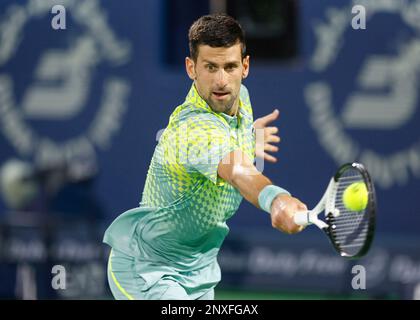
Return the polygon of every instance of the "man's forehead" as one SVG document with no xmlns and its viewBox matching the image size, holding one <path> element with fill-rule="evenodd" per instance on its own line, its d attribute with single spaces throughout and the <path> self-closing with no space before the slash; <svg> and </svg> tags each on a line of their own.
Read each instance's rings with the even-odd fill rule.
<svg viewBox="0 0 420 320">
<path fill-rule="evenodd" d="M 229 47 L 211 47 L 207 45 L 200 45 L 198 52 L 198 60 L 201 62 L 227 63 L 241 62 L 242 55 L 242 51 L 240 43 L 239 43 Z"/>
</svg>

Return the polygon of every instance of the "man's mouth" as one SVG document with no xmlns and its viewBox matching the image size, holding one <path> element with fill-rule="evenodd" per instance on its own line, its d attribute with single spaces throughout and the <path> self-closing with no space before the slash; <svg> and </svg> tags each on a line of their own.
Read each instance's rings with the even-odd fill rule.
<svg viewBox="0 0 420 320">
<path fill-rule="evenodd" d="M 217 91 L 213 91 L 212 93 L 216 98 L 217 99 L 223 99 L 229 95 L 229 92 Z"/>
</svg>

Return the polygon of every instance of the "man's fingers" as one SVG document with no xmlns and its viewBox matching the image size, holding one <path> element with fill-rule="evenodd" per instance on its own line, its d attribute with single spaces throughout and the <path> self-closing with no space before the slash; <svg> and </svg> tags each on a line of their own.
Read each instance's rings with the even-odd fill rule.
<svg viewBox="0 0 420 320">
<path fill-rule="evenodd" d="M 282 140 L 281 139 L 279 136 L 275 135 L 270 135 L 267 137 L 265 142 L 268 143 L 272 142 L 277 143 L 278 143 Z"/>
<path fill-rule="evenodd" d="M 307 206 L 303 203 L 299 201 L 297 205 L 296 210 L 294 214 L 295 214 L 299 212 L 307 212 L 308 210 Z"/>
<path fill-rule="evenodd" d="M 307 206 L 302 202 L 300 200 L 296 200 L 298 201 L 298 205 L 297 206 L 299 210 L 306 211 L 308 210 Z"/>
<path fill-rule="evenodd" d="M 306 226 L 299 226 L 298 231 L 296 232 L 300 232 L 304 230 Z"/>
<path fill-rule="evenodd" d="M 277 158 L 266 153 L 264 153 L 264 160 L 268 161 L 272 163 L 273 163 L 277 162 Z"/>
<path fill-rule="evenodd" d="M 276 134 L 278 132 L 278 128 L 273 126 L 269 127 L 266 127 L 265 129 L 267 133 L 272 134 Z"/>
<path fill-rule="evenodd" d="M 272 226 L 288 234 L 294 234 L 300 232 L 305 229 L 305 226 L 301 226 L 296 224 L 294 220 L 294 217 L 297 212 L 308 210 L 307 209 L 306 205 L 298 199 L 293 197 L 289 196 L 282 195 L 277 197 L 273 203 L 271 216 L 272 218 Z"/>
<path fill-rule="evenodd" d="M 265 116 L 260 118 L 264 125 L 273 121 L 278 118 L 279 114 L 279 110 L 277 109 L 276 108 L 273 112 Z"/>
<path fill-rule="evenodd" d="M 264 146 L 264 150 L 267 151 L 272 152 L 276 152 L 280 149 L 276 146 L 271 145 L 267 143 Z"/>
</svg>

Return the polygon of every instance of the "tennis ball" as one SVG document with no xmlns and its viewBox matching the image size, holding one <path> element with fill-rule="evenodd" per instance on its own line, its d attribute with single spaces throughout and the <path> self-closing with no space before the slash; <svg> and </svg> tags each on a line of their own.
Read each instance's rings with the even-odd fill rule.
<svg viewBox="0 0 420 320">
<path fill-rule="evenodd" d="M 355 211 L 361 211 L 365 209 L 367 205 L 368 199 L 368 194 L 366 186 L 364 182 L 355 182 L 346 188 L 343 194 L 342 200 L 345 206 L 348 210 Z"/>
</svg>

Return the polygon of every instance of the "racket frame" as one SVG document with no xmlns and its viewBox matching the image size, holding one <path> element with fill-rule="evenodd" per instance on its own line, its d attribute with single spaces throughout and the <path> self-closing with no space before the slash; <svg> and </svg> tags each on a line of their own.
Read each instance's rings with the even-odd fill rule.
<svg viewBox="0 0 420 320">
<path fill-rule="evenodd" d="M 369 173 L 363 165 L 359 163 L 348 163 L 341 166 L 336 173 L 331 179 L 323 196 L 316 206 L 311 210 L 296 213 L 294 217 L 295 223 L 302 226 L 306 226 L 312 224 L 316 225 L 319 229 L 323 230 L 330 239 L 336 251 L 340 253 L 341 256 L 352 259 L 357 259 L 365 255 L 368 251 L 372 242 L 375 230 L 376 214 L 376 198 L 374 186 Z M 369 212 L 369 216 L 367 236 L 364 244 L 357 254 L 353 255 L 349 255 L 343 250 L 335 239 L 334 230 L 334 225 L 328 221 L 331 218 L 338 217 L 340 213 L 335 206 L 336 189 L 338 188 L 338 181 L 345 171 L 350 168 L 354 168 L 361 174 L 368 190 L 368 201 L 366 210 Z M 327 222 L 320 220 L 317 216 L 324 211 Z"/>
</svg>

